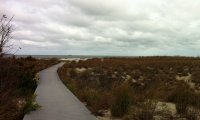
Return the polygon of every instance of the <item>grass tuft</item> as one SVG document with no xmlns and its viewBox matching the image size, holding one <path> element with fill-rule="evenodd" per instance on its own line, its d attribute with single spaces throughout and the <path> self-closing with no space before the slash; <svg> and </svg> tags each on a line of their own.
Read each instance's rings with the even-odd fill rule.
<svg viewBox="0 0 200 120">
<path fill-rule="evenodd" d="M 121 85 L 117 86 L 113 88 L 113 99 L 111 107 L 111 112 L 112 116 L 118 117 L 122 117 L 123 116 L 127 113 L 128 113 L 129 107 L 130 109 L 131 101 L 131 96 L 130 92 L 131 88 L 129 85 L 130 84 L 124 83 Z"/>
</svg>

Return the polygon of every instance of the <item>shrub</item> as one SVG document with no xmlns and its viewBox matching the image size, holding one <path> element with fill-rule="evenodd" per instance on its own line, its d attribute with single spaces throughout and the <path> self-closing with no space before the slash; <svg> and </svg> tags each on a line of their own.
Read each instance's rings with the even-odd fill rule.
<svg viewBox="0 0 200 120">
<path fill-rule="evenodd" d="M 109 108 L 111 104 L 111 98 L 112 100 L 111 96 L 112 97 L 110 93 L 111 92 L 106 91 L 101 93 L 101 97 L 100 98 L 98 102 L 97 100 L 98 106 L 99 104 L 99 109 L 109 109 Z"/>
<path fill-rule="evenodd" d="M 78 87 L 76 87 L 74 82 L 70 81 L 67 79 L 63 80 L 62 80 L 66 87 L 72 92 L 76 92 L 76 88 Z"/>
<path fill-rule="evenodd" d="M 88 106 L 92 113 L 98 116 L 102 116 L 104 112 L 104 110 L 108 110 L 110 106 L 111 100 L 110 102 L 111 97 L 110 94 L 102 92 L 103 93 L 98 93 L 98 97 L 95 97 L 98 99 L 93 99 L 92 104 L 88 105 Z"/>
<path fill-rule="evenodd" d="M 200 71 L 196 71 L 192 73 L 192 82 L 196 83 L 200 83 Z"/>
<path fill-rule="evenodd" d="M 139 103 L 136 107 L 132 112 L 133 112 L 133 119 L 140 120 L 153 120 L 153 117 L 154 115 L 157 102 L 153 100 L 148 100 L 142 103 Z"/>
<path fill-rule="evenodd" d="M 75 94 L 83 101 L 88 101 L 88 106 L 93 113 L 99 110 L 106 109 L 110 108 L 113 116 L 121 116 L 125 115 L 130 108 L 129 107 L 134 104 L 135 105 L 142 102 L 143 104 L 138 108 L 142 109 L 138 111 L 138 116 L 144 116 L 138 118 L 142 119 L 152 119 L 153 111 L 150 103 L 144 103 L 148 99 L 155 99 L 161 101 L 168 101 L 176 103 L 177 108 L 180 113 L 184 113 L 185 109 L 190 105 L 200 108 L 200 103 L 196 102 L 200 100 L 200 95 L 196 94 L 184 81 L 180 81 L 174 80 L 177 74 L 186 75 L 192 71 L 192 77 L 193 82 L 198 83 L 198 76 L 196 76 L 197 80 L 194 80 L 195 74 L 199 65 L 200 59 L 198 58 L 176 57 L 140 57 L 136 58 L 105 58 L 102 63 L 101 59 L 89 59 L 85 61 L 73 62 L 69 62 L 64 65 L 61 69 L 60 74 L 62 80 L 68 79 L 72 88 L 76 88 Z M 128 85 L 123 83 L 126 79 L 127 74 L 131 76 L 129 83 L 133 89 L 124 90 Z M 106 91 L 109 95 L 111 102 L 102 102 L 106 101 L 102 94 Z M 75 71 L 77 67 L 81 67 L 88 68 L 87 71 L 80 73 Z M 94 97 L 97 91 L 98 97 Z M 119 84 L 112 88 L 115 83 Z M 131 91 L 132 95 L 129 95 Z M 196 75 L 199 75 L 197 72 Z M 92 92 L 89 90 L 92 89 Z"/>
<path fill-rule="evenodd" d="M 37 84 L 36 79 L 34 79 L 34 76 L 36 72 L 38 72 L 43 69 L 56 63 L 48 60 L 44 60 L 40 59 L 40 60 L 33 58 L 30 57 L 26 58 L 16 58 L 12 57 L 14 58 L 0 58 L 0 88 L 1 86 L 0 95 L 0 119 L 7 120 L 19 120 L 23 119 L 24 113 L 25 112 L 22 110 L 29 111 L 29 110 L 25 108 L 32 108 L 30 109 L 36 108 L 37 104 L 32 104 L 36 107 L 28 107 L 28 106 L 32 106 L 30 100 L 28 100 L 29 96 L 30 98 L 34 92 L 35 89 Z M 22 102 L 27 99 L 26 107 L 24 107 L 25 103 Z"/>
<path fill-rule="evenodd" d="M 197 109 L 193 107 L 189 107 L 187 110 L 186 115 L 185 113 L 185 117 L 189 120 L 199 120 L 200 114 L 200 113 L 199 109 Z"/>
<path fill-rule="evenodd" d="M 24 107 L 24 114 L 31 113 L 29 112 L 34 111 L 41 107 L 38 103 L 37 104 L 35 100 L 36 96 L 37 95 L 33 95 L 31 98 L 27 98 L 26 103 Z"/>
<path fill-rule="evenodd" d="M 49 61 L 56 63 L 58 62 L 58 58 L 54 58 L 56 57 L 49 59 Z"/>
<path fill-rule="evenodd" d="M 90 106 L 91 105 L 100 98 L 100 95 L 97 90 L 89 88 L 86 88 L 81 91 L 83 92 L 79 92 L 80 97 L 81 95 L 82 100 L 86 102 L 88 106 L 89 105 Z"/>
<path fill-rule="evenodd" d="M 36 61 L 36 58 L 34 58 L 31 56 L 26 56 L 28 57 L 24 58 L 25 60 L 32 61 Z"/>
<path fill-rule="evenodd" d="M 75 69 L 71 69 L 70 72 L 70 74 L 69 74 L 71 78 L 76 78 L 77 76 L 76 70 Z"/>
<path fill-rule="evenodd" d="M 124 83 L 123 84 L 118 86 L 114 88 L 113 89 L 113 99 L 111 107 L 111 112 L 112 116 L 119 117 L 121 117 L 125 115 L 128 111 L 130 107 L 131 103 L 131 93 L 130 95 L 131 87 L 128 85 L 130 84 Z"/>
<path fill-rule="evenodd" d="M 20 80 L 19 88 L 21 96 L 22 95 L 28 95 L 29 93 L 33 93 L 33 92 L 37 86 L 37 81 L 33 79 L 34 77 L 34 73 L 30 71 L 28 71 L 21 73 L 21 74 L 19 78 Z"/>
<path fill-rule="evenodd" d="M 176 105 L 177 112 L 180 114 L 185 114 L 186 113 L 186 109 L 188 105 L 188 104 L 181 101 L 179 102 L 177 102 Z"/>
<path fill-rule="evenodd" d="M 169 101 L 177 103 L 176 104 L 176 108 L 178 113 L 181 114 L 185 114 L 188 106 L 190 105 L 194 106 L 199 107 L 199 105 L 198 101 L 200 97 L 198 94 L 196 94 L 194 90 L 189 87 L 189 86 L 185 84 L 182 84 L 176 88 L 172 93 L 170 97 L 169 95 Z"/>
</svg>

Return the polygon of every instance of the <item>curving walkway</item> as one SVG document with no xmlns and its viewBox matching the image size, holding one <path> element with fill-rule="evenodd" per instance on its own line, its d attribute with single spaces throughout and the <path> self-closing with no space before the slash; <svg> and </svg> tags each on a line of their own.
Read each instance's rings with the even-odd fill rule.
<svg viewBox="0 0 200 120">
<path fill-rule="evenodd" d="M 36 100 L 42 107 L 42 108 L 36 111 L 34 111 L 29 114 L 25 115 L 24 119 L 22 120 L 96 120 L 96 119 L 88 110 L 84 105 L 84 104 L 79 101 L 66 87 L 59 78 L 57 73 L 57 69 L 62 66 L 65 63 L 63 62 L 60 63 L 44 70 L 40 72 L 40 81 L 38 86 L 36 90 L 37 97 Z"/>
</svg>

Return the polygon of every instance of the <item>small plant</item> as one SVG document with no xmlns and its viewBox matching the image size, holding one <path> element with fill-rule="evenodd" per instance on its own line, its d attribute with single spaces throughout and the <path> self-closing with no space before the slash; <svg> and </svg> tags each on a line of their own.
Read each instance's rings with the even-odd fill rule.
<svg viewBox="0 0 200 120">
<path fill-rule="evenodd" d="M 24 114 L 31 113 L 29 112 L 34 111 L 40 108 L 41 106 L 35 101 L 36 95 L 34 95 L 30 98 L 28 98 L 24 107 Z"/>
<path fill-rule="evenodd" d="M 109 93 L 108 92 L 100 94 L 99 98 L 96 100 L 94 102 L 90 107 L 90 109 L 92 112 L 93 113 L 98 116 L 103 116 L 104 112 L 104 110 L 108 110 L 110 106 L 111 102 L 111 97 Z"/>
<path fill-rule="evenodd" d="M 180 114 L 186 114 L 186 111 L 188 106 L 192 106 L 199 107 L 199 105 L 198 101 L 200 98 L 199 94 L 195 93 L 195 91 L 189 87 L 189 86 L 185 84 L 182 84 L 179 86 L 174 90 L 169 98 L 169 101 L 174 102 L 175 102 L 177 111 Z"/>
<path fill-rule="evenodd" d="M 67 79 L 66 79 L 64 80 L 63 81 L 63 82 L 68 89 L 72 92 L 76 92 L 76 89 L 75 84 Z"/>
<path fill-rule="evenodd" d="M 70 77 L 72 78 L 76 78 L 77 76 L 76 70 L 75 69 L 71 69 L 70 72 Z"/>
<path fill-rule="evenodd" d="M 133 118 L 139 120 L 153 120 L 153 117 L 154 115 L 157 102 L 153 100 L 146 100 L 148 101 L 138 104 L 138 105 L 133 111 Z"/>
<path fill-rule="evenodd" d="M 83 91 L 78 94 L 82 96 L 82 100 L 86 102 L 88 106 L 89 105 L 90 106 L 91 105 L 100 98 L 100 95 L 97 90 L 88 88 L 86 88 L 82 90 Z"/>
<path fill-rule="evenodd" d="M 200 115 L 200 111 L 197 109 L 193 107 L 189 107 L 187 110 L 185 117 L 189 120 L 199 120 Z"/>
<path fill-rule="evenodd" d="M 25 96 L 30 94 L 31 92 L 32 94 L 37 86 L 37 82 L 34 78 L 34 72 L 30 71 L 25 71 L 27 72 L 22 72 L 20 76 L 19 75 L 20 82 L 21 82 L 19 86 L 18 85 L 20 92 L 20 94 Z"/>
<path fill-rule="evenodd" d="M 112 116 L 118 117 L 122 117 L 123 116 L 127 113 L 128 113 L 129 107 L 130 109 L 131 101 L 131 96 L 130 91 L 131 93 L 131 88 L 128 83 L 122 83 L 124 84 L 120 85 L 113 89 L 113 102 L 111 106 L 111 112 Z"/>
<path fill-rule="evenodd" d="M 200 83 L 200 71 L 196 71 L 192 73 L 192 82 L 196 83 Z"/>
</svg>

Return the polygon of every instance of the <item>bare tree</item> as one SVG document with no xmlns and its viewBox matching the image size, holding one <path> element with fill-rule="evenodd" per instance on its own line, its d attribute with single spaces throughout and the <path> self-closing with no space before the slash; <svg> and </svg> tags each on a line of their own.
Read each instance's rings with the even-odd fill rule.
<svg viewBox="0 0 200 120">
<path fill-rule="evenodd" d="M 12 26 L 11 22 L 13 18 L 14 17 L 8 18 L 7 17 L 4 13 L 4 16 L 3 14 L 0 20 L 0 57 L 1 57 L 10 50 L 11 50 L 13 45 L 12 44 L 8 44 L 8 42 L 12 39 L 13 25 Z"/>
</svg>

